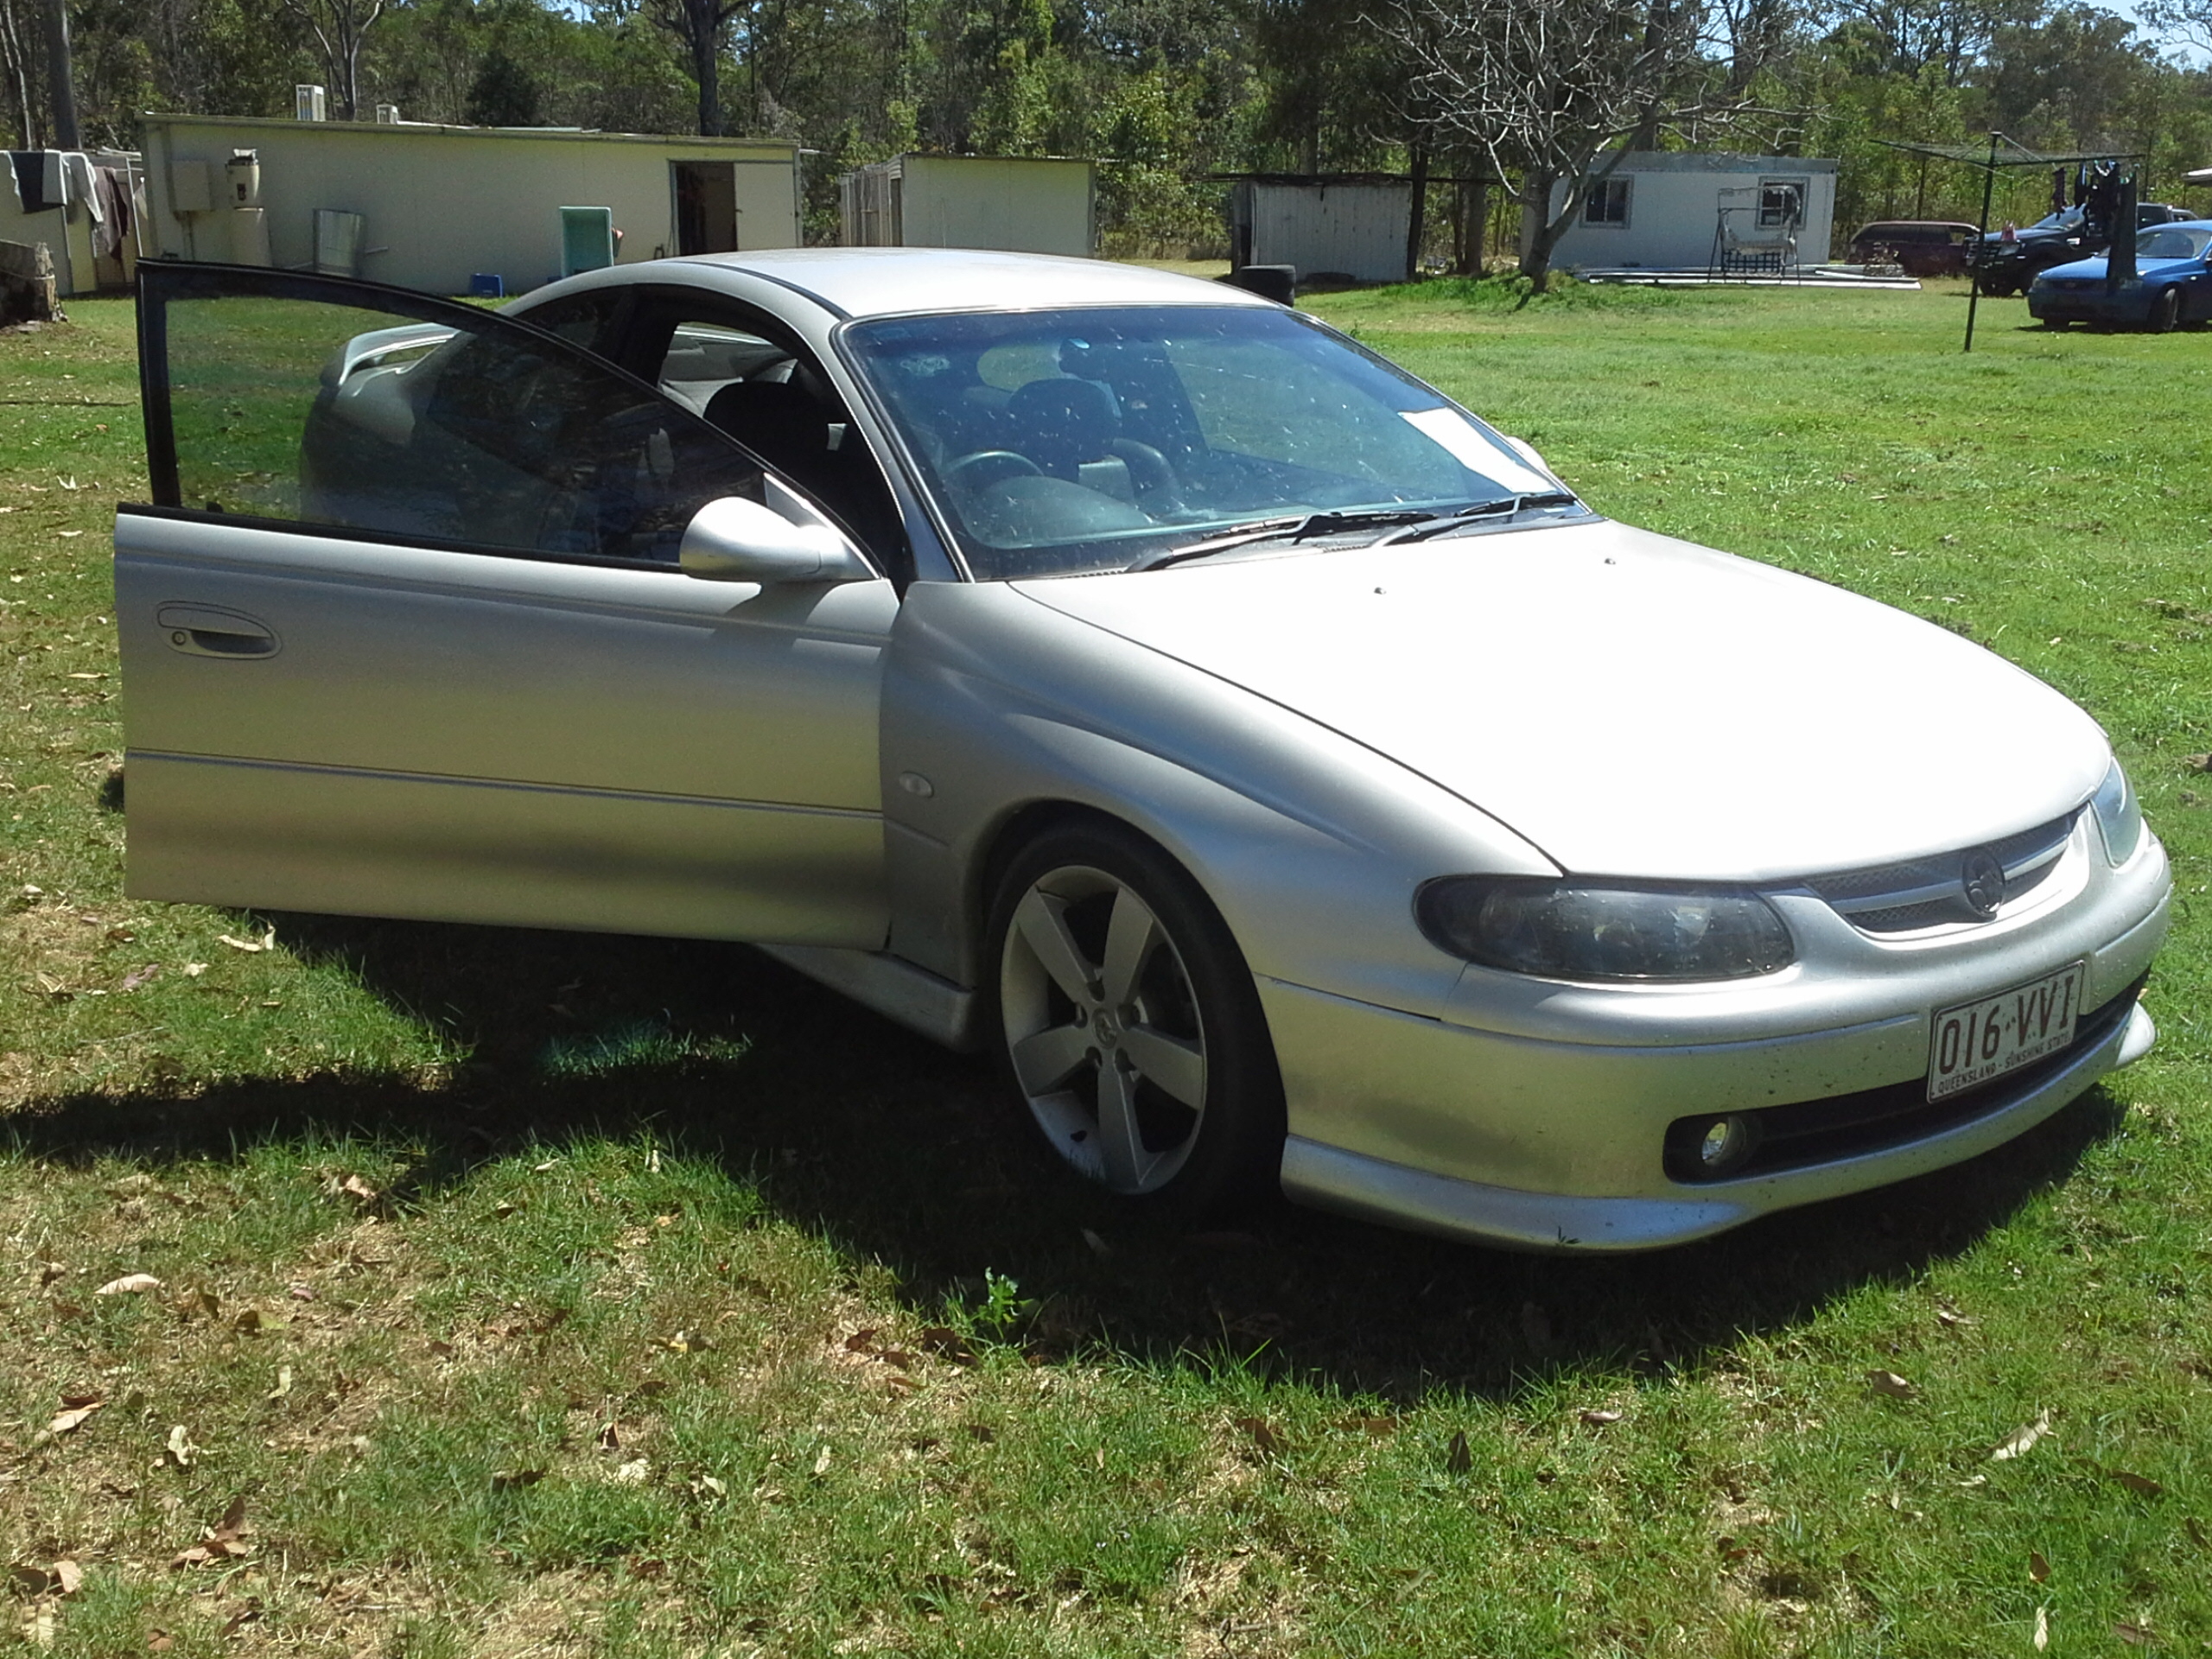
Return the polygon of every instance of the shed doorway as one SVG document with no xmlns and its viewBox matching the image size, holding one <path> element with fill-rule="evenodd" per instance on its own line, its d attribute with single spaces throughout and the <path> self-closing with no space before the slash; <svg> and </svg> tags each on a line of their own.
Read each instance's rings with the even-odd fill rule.
<svg viewBox="0 0 2212 1659">
<path fill-rule="evenodd" d="M 671 162 L 676 207 L 678 255 L 688 255 L 735 251 L 739 247 L 734 162 L 680 161 Z"/>
</svg>

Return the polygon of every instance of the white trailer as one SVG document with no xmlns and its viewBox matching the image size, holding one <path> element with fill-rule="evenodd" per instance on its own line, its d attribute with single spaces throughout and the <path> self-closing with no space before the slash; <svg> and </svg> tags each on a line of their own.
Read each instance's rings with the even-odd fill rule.
<svg viewBox="0 0 2212 1659">
<path fill-rule="evenodd" d="M 478 128 L 401 122 L 354 123 L 148 114 L 143 122 L 149 207 L 144 250 L 174 258 L 329 268 L 335 226 L 348 233 L 354 268 L 366 278 L 439 294 L 467 293 L 476 276 L 499 276 L 508 293 L 527 290 L 563 274 L 563 207 L 607 207 L 620 237 L 617 264 L 672 255 L 792 246 L 802 242 L 798 146 L 781 141 L 619 134 L 571 130 Z M 238 200 L 250 177 L 258 181 L 255 201 Z M 239 152 L 251 152 L 255 168 L 231 165 Z"/>
</svg>

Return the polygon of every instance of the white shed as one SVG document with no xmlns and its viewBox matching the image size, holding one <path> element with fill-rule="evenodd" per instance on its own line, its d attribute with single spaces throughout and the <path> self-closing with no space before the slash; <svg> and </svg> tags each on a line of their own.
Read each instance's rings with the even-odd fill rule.
<svg viewBox="0 0 2212 1659">
<path fill-rule="evenodd" d="M 1721 264 L 1720 254 L 1734 250 L 1733 268 L 1745 270 L 1820 264 L 1829 257 L 1838 163 L 1834 160 L 1712 153 L 1631 152 L 1592 191 L 1554 251 L 1555 268 L 1704 270 Z M 1564 182 L 1555 187 L 1552 205 L 1555 213 L 1567 190 Z"/>
<path fill-rule="evenodd" d="M 1087 257 L 1096 253 L 1095 168 L 1084 159 L 904 155 L 840 175 L 842 240 L 845 245 L 956 247 Z"/>
<path fill-rule="evenodd" d="M 1319 276 L 1341 276 L 1361 282 L 1405 281 L 1412 190 L 1407 181 L 1355 177 L 1255 179 L 1237 181 L 1230 198 L 1230 228 L 1233 265 L 1289 265 L 1301 283 Z"/>
<path fill-rule="evenodd" d="M 351 123 L 149 114 L 143 119 L 149 203 L 144 251 L 170 257 L 331 269 L 355 263 L 361 276 L 443 295 L 467 292 L 477 274 L 499 276 L 511 294 L 564 275 L 563 207 L 606 207 L 621 236 L 618 264 L 679 254 L 793 246 L 801 243 L 798 147 L 791 142 L 604 133 L 573 130 L 477 128 L 405 123 Z M 238 151 L 252 151 L 257 165 L 259 219 L 234 201 L 245 169 L 230 165 Z M 350 261 L 339 244 L 353 241 Z"/>
</svg>

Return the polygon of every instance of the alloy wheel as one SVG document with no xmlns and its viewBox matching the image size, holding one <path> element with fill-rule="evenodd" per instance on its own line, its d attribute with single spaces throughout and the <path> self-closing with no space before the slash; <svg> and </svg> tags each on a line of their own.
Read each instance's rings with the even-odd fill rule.
<svg viewBox="0 0 2212 1659">
<path fill-rule="evenodd" d="M 1000 1008 L 1011 1069 L 1036 1121 L 1057 1152 L 1080 1173 L 1122 1195 L 1154 1193 L 1174 1179 L 1197 1145 L 1205 1110 L 1208 1067 L 1205 1025 L 1184 956 L 1153 908 L 1134 887 L 1110 873 L 1086 866 L 1065 866 L 1036 877 L 1021 893 L 1006 925 L 1001 966 Z"/>
</svg>

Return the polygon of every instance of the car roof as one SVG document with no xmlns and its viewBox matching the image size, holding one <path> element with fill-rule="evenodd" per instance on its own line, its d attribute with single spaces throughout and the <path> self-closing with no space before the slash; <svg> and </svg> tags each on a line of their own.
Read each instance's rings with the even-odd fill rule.
<svg viewBox="0 0 2212 1659">
<path fill-rule="evenodd" d="M 753 275 L 810 296 L 831 311 L 855 317 L 948 311 L 1031 310 L 1052 307 L 1116 304 L 1271 305 L 1273 302 L 1226 285 L 1161 270 L 1104 260 L 963 249 L 814 247 L 682 257 L 670 263 Z"/>
</svg>

